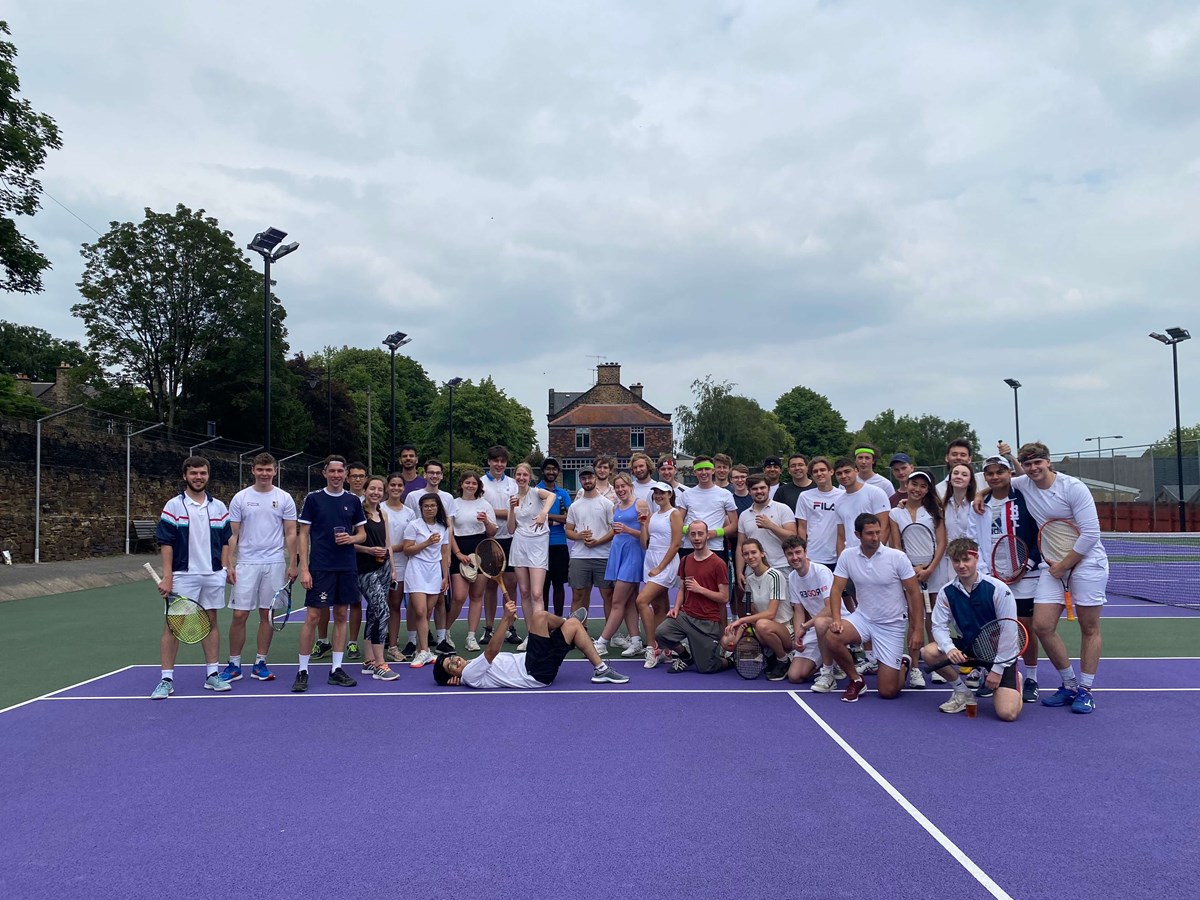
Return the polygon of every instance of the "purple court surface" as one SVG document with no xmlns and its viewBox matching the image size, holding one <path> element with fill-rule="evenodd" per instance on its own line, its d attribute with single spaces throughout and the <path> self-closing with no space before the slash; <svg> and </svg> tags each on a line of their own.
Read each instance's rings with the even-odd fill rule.
<svg viewBox="0 0 1200 900">
<path fill-rule="evenodd" d="M 788 685 L 642 668 L 639 662 L 612 662 L 632 678 L 628 685 L 591 685 L 586 662 L 568 661 L 553 688 L 530 693 L 436 689 L 429 671 L 404 668 L 397 683 L 362 681 L 353 691 L 324 685 L 327 666 L 316 666 L 309 694 L 290 695 L 291 666 L 270 683 L 238 682 L 229 696 L 202 692 L 202 667 L 179 667 L 177 696 L 157 703 L 145 698 L 157 679 L 157 667 L 136 665 L 0 713 L 0 810 L 7 832 L 0 846 L 0 897 L 206 898 L 228 895 L 461 898 L 733 898 L 1118 897 L 1193 896 L 1200 877 L 1200 855 L 1195 852 L 1200 762 L 1200 659 L 1105 659 L 1092 717 L 1026 704 L 1018 723 L 999 723 L 984 700 L 977 720 L 937 713 L 945 690 L 908 691 L 889 703 L 870 693 L 854 705 Z"/>
</svg>

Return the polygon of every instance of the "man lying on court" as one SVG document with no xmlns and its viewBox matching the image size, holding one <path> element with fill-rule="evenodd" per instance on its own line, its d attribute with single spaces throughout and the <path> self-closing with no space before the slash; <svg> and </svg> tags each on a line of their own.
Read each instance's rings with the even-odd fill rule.
<svg viewBox="0 0 1200 900">
<path fill-rule="evenodd" d="M 526 611 L 526 624 L 528 635 L 527 651 L 523 653 L 502 653 L 505 637 L 516 620 L 517 612 L 515 601 L 508 599 L 504 605 L 503 621 L 485 648 L 483 654 L 470 661 L 452 654 L 443 654 L 436 659 L 433 669 L 435 682 L 440 686 L 459 685 L 475 688 L 537 689 L 550 685 L 554 680 L 564 659 L 572 649 L 579 649 L 594 666 L 592 683 L 626 683 L 629 679 L 606 664 L 597 653 L 585 626 L 587 615 L 586 608 L 575 611 L 570 618 L 565 619 L 549 613 L 542 608 L 531 608 Z"/>
</svg>

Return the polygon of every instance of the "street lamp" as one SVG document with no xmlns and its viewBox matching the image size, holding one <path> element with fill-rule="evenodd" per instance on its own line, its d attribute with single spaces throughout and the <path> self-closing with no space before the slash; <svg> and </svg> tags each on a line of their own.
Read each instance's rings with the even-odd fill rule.
<svg viewBox="0 0 1200 900">
<path fill-rule="evenodd" d="M 1016 446 L 1018 453 L 1021 446 L 1019 426 L 1019 410 L 1018 391 L 1022 384 L 1018 380 L 1011 378 L 1007 378 L 1003 380 L 1009 387 L 1013 389 L 1014 395 L 1015 440 Z"/>
<path fill-rule="evenodd" d="M 1179 495 L 1178 500 L 1178 530 L 1182 532 L 1186 531 L 1186 502 L 1184 494 L 1182 443 L 1179 392 L 1179 381 L 1177 355 L 1177 345 L 1182 342 L 1191 338 L 1190 332 L 1183 328 L 1177 326 L 1167 329 L 1167 335 L 1151 332 L 1150 337 L 1170 347 L 1172 351 L 1176 431 L 1176 454 Z"/>
<path fill-rule="evenodd" d="M 405 333 L 397 331 L 387 336 L 382 342 L 389 348 L 391 355 L 391 413 L 390 436 L 390 452 L 388 468 L 396 465 L 397 459 L 396 432 L 396 409 L 395 358 L 397 350 L 412 341 Z"/>
<path fill-rule="evenodd" d="M 296 241 L 279 247 L 280 243 L 288 234 L 273 227 L 258 233 L 247 248 L 262 255 L 264 263 L 263 297 L 264 303 L 264 333 L 263 337 L 264 357 L 264 406 L 263 410 L 264 424 L 264 448 L 269 454 L 271 450 L 271 364 L 270 359 L 272 310 L 271 305 L 271 267 L 272 263 L 295 251 L 300 246 Z"/>
<path fill-rule="evenodd" d="M 1123 439 L 1123 435 L 1108 435 L 1106 436 L 1085 437 L 1085 441 L 1090 442 L 1094 440 L 1097 442 L 1097 451 L 1098 461 L 1102 461 L 1102 440 L 1107 439 Z M 1115 518 L 1117 486 L 1115 468 L 1115 457 L 1112 466 L 1112 497 L 1110 502 L 1113 504 L 1114 519 Z"/>
<path fill-rule="evenodd" d="M 449 490 L 453 493 L 454 487 L 453 475 L 454 471 L 454 453 L 453 446 L 454 442 L 453 409 L 454 389 L 464 381 L 461 377 L 456 377 L 448 380 L 449 396 L 449 470 L 450 485 Z"/>
</svg>

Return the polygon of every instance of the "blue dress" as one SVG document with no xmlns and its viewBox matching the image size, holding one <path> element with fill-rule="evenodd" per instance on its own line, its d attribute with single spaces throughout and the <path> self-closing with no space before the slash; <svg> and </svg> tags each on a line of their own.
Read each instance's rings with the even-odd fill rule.
<svg viewBox="0 0 1200 900">
<path fill-rule="evenodd" d="M 643 573 L 645 552 L 641 544 L 638 534 L 620 533 L 613 538 L 605 574 L 606 580 L 627 582 L 637 584 L 643 580 Z M 614 524 L 619 523 L 639 532 L 641 526 L 638 520 L 637 505 L 635 501 L 627 510 L 615 507 L 613 517 Z"/>
</svg>

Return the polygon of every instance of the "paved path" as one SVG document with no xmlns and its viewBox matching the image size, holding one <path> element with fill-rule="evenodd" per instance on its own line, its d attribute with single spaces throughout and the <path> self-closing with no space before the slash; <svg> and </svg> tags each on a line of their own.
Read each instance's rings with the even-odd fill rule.
<svg viewBox="0 0 1200 900">
<path fill-rule="evenodd" d="M 11 600 L 69 592 L 130 582 L 147 577 L 142 567 L 145 562 L 152 562 L 157 566 L 160 557 L 156 552 L 71 561 L 7 566 L 0 565 L 0 602 Z"/>
</svg>

